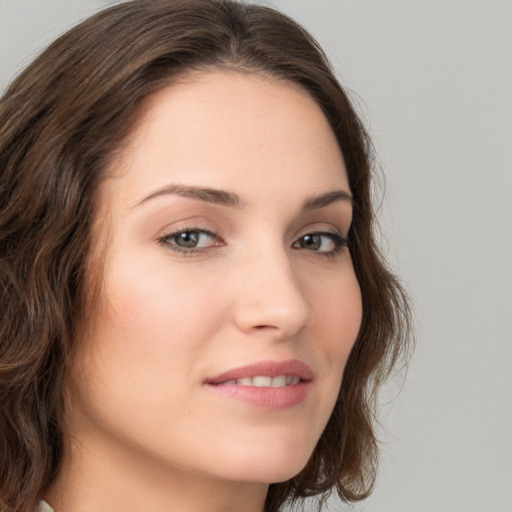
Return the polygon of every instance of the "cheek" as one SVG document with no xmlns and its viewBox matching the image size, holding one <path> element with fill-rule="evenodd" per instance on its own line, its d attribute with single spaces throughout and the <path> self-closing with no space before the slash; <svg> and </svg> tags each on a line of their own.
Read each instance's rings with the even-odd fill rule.
<svg viewBox="0 0 512 512">
<path fill-rule="evenodd" d="M 156 262 L 143 266 L 131 264 L 129 259 L 116 258 L 115 264 L 105 269 L 103 286 L 95 310 L 94 321 L 88 330 L 82 345 L 85 349 L 76 355 L 81 365 L 74 368 L 73 407 L 85 425 L 94 424 L 118 436 L 130 432 L 137 440 L 158 439 L 158 429 L 163 424 L 170 424 L 177 409 L 184 414 L 197 385 L 197 375 L 194 371 L 194 363 L 200 354 L 200 347 L 209 337 L 219 317 L 219 310 L 200 286 L 191 286 L 189 274 L 174 271 L 172 275 Z M 133 411 L 139 412 L 133 417 Z"/>
<path fill-rule="evenodd" d="M 131 386 L 130 393 L 134 400 L 137 396 L 150 407 L 152 401 L 158 409 L 158 400 L 173 402 L 183 396 L 204 377 L 198 371 L 199 363 L 206 359 L 216 334 L 227 317 L 227 290 L 220 286 L 213 286 L 211 272 L 207 269 L 201 270 L 186 264 L 171 267 L 166 258 L 160 256 L 149 261 L 145 258 L 112 258 L 115 264 L 106 269 L 102 296 L 98 307 L 94 329 L 87 343 L 93 361 L 92 368 L 96 368 L 97 378 L 90 380 L 107 379 L 114 392 L 122 394 L 124 382 Z M 146 265 L 140 265 L 138 261 L 146 261 Z"/>
<path fill-rule="evenodd" d="M 195 338 L 191 335 L 206 323 L 200 321 L 202 315 L 208 315 L 215 308 L 216 300 L 205 292 L 201 277 L 197 274 L 192 282 L 188 272 L 173 268 L 169 269 L 165 261 L 154 260 L 145 265 L 124 263 L 120 262 L 105 284 L 104 318 L 101 322 L 117 332 L 124 332 L 143 352 L 169 348 L 172 340 L 186 340 L 192 343 Z"/>
<path fill-rule="evenodd" d="M 342 270 L 322 280 L 322 287 L 316 282 L 308 282 L 308 290 L 315 313 L 315 320 L 309 339 L 316 358 L 324 370 L 319 377 L 326 401 L 317 403 L 322 410 L 318 416 L 326 422 L 331 413 L 338 395 L 341 382 L 346 363 L 357 338 L 362 323 L 362 300 L 360 287 L 350 262 L 348 262 Z"/>
<path fill-rule="evenodd" d="M 330 280 L 326 280 L 327 284 L 323 287 L 314 289 L 311 293 L 313 297 L 317 332 L 318 337 L 324 341 L 324 347 L 327 353 L 334 357 L 333 364 L 345 361 L 356 340 L 362 321 L 362 300 L 360 288 L 354 272 L 350 264 L 342 274 Z"/>
<path fill-rule="evenodd" d="M 358 335 L 362 320 L 362 304 L 360 290 L 356 281 L 352 286 L 344 289 L 343 296 L 329 302 L 330 306 L 329 311 L 326 315 L 326 320 L 325 324 L 329 326 L 331 334 L 329 338 L 331 342 L 329 348 L 331 352 L 339 354 L 344 359 L 346 359 L 354 344 Z"/>
<path fill-rule="evenodd" d="M 345 274 L 342 280 L 338 281 L 337 285 L 333 284 L 318 297 L 317 317 L 318 321 L 316 325 L 315 339 L 321 340 L 321 356 L 324 362 L 325 373 L 321 378 L 321 384 L 324 389 L 327 400 L 324 404 L 325 410 L 318 416 L 323 418 L 322 430 L 331 414 L 338 396 L 344 371 L 348 358 L 358 336 L 362 320 L 362 301 L 360 288 L 353 271 Z"/>
</svg>

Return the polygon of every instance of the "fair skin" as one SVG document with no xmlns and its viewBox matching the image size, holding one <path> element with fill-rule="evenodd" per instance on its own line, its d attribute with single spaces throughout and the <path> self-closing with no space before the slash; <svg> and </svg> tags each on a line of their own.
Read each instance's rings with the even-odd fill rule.
<svg viewBox="0 0 512 512">
<path fill-rule="evenodd" d="M 71 373 L 68 394 L 67 443 L 60 475 L 43 496 L 59 512 L 107 511 L 111 512 L 228 511 L 261 512 L 269 483 L 290 479 L 304 467 L 325 427 L 336 400 L 345 363 L 356 338 L 362 317 L 360 292 L 345 239 L 351 223 L 352 207 L 343 158 L 328 122 L 315 102 L 297 86 L 256 75 L 211 71 L 186 78 L 153 96 L 114 164 L 100 192 L 101 211 L 109 221 L 108 237 L 102 221 L 94 234 L 96 247 L 106 247 L 100 296 Z M 218 375 L 259 363 L 250 378 L 262 374 L 264 381 L 239 381 L 240 374 L 226 384 Z M 273 392 L 267 373 L 280 374 Z"/>
</svg>

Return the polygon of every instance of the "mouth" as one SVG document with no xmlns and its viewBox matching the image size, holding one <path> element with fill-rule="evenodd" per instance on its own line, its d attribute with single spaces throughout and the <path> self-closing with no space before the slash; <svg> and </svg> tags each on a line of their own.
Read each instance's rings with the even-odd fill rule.
<svg viewBox="0 0 512 512">
<path fill-rule="evenodd" d="M 205 380 L 205 386 L 215 392 L 227 398 L 243 402 L 248 405 L 271 410 L 284 409 L 298 405 L 305 400 L 309 392 L 313 378 L 313 371 L 307 364 L 296 360 L 286 361 L 264 361 L 254 364 L 233 369 Z"/>
<path fill-rule="evenodd" d="M 239 379 L 226 381 L 220 384 L 229 386 L 230 385 L 248 386 L 261 387 L 283 387 L 297 385 L 302 379 L 296 375 L 283 375 L 272 377 L 261 375 L 252 377 L 244 377 Z"/>
</svg>

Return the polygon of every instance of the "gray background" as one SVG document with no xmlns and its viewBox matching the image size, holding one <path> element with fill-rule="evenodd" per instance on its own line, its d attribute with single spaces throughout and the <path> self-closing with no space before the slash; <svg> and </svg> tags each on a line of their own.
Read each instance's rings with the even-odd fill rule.
<svg viewBox="0 0 512 512">
<path fill-rule="evenodd" d="M 512 170 L 512 1 L 508 0 L 337 0 L 277 0 L 270 2 L 304 24 L 324 46 L 344 84 L 358 94 L 353 96 L 372 131 L 386 177 L 386 193 L 382 208 L 383 241 L 393 265 L 397 267 L 413 297 L 417 313 L 418 346 L 406 379 L 395 378 L 382 393 L 382 416 L 383 464 L 374 496 L 353 510 L 375 512 L 512 512 L 512 270 Z M 93 0 L 0 0 L 0 90 L 53 38 L 79 20 L 112 2 Z M 333 502 L 331 510 L 352 510 Z"/>
</svg>

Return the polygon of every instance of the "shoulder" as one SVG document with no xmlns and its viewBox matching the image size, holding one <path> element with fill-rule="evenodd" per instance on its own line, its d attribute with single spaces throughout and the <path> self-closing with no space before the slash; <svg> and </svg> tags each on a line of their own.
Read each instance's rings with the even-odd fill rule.
<svg viewBox="0 0 512 512">
<path fill-rule="evenodd" d="M 55 512 L 53 508 L 44 501 L 42 499 L 39 503 L 39 508 L 38 506 L 37 512 Z"/>
</svg>

